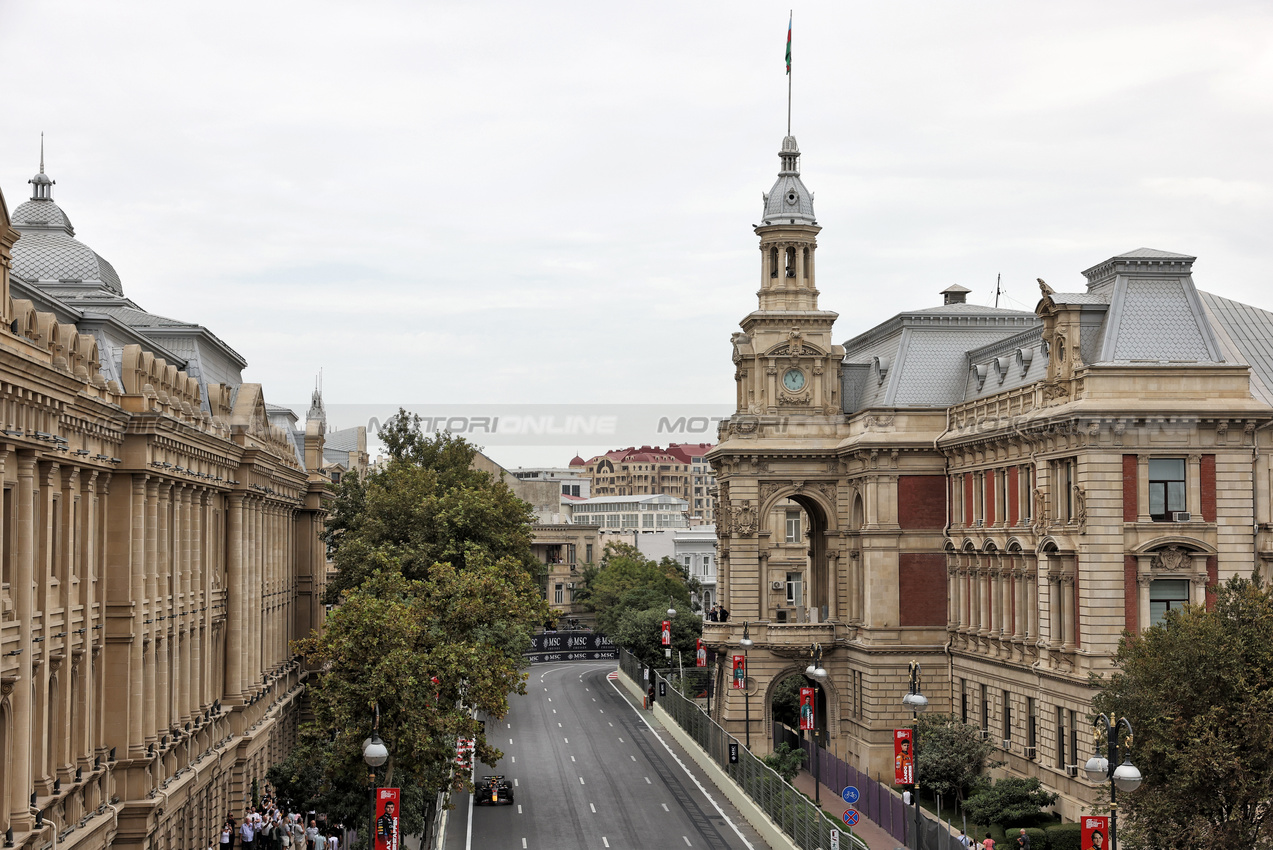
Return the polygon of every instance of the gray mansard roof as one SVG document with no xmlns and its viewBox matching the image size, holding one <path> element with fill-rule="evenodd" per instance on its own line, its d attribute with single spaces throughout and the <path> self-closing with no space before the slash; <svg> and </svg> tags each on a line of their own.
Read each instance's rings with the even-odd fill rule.
<svg viewBox="0 0 1273 850">
<path fill-rule="evenodd" d="M 1045 299 L 1080 311 L 1080 357 L 1086 365 L 1143 366 L 1234 363 L 1252 366 L 1252 395 L 1273 406 L 1273 312 L 1196 290 L 1192 277 L 1193 256 L 1143 248 L 1113 257 L 1083 272 L 1089 282 L 1087 292 L 1051 292 Z M 847 413 L 874 407 L 931 407 L 948 406 L 1036 382 L 1046 375 L 1047 358 L 1042 337 L 1042 321 L 1033 313 L 954 303 L 900 314 L 845 343 L 843 399 Z"/>
</svg>

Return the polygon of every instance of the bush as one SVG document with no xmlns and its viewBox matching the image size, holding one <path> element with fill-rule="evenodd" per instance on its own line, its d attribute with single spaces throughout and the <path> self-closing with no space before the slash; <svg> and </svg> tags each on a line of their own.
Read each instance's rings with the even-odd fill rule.
<svg viewBox="0 0 1273 850">
<path fill-rule="evenodd" d="M 789 783 L 794 779 L 805 759 L 806 754 L 803 749 L 793 750 L 788 744 L 784 743 L 778 746 L 772 754 L 763 757 L 763 762 Z"/>
<path fill-rule="evenodd" d="M 978 823 L 997 825 L 1016 824 L 1023 826 L 1038 824 L 1044 817 L 1041 809 L 1056 802 L 1058 795 L 1043 789 L 1038 777 L 1022 778 L 1009 777 L 985 786 L 964 803 L 964 809 L 970 819 Z"/>
<path fill-rule="evenodd" d="M 1046 831 L 1049 850 L 1081 850 L 1081 825 L 1077 823 L 1067 823 L 1049 827 Z"/>
</svg>

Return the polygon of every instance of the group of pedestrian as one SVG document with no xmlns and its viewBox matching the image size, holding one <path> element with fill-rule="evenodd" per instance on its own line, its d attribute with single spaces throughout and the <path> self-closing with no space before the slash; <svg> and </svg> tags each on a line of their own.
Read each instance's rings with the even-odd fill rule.
<svg viewBox="0 0 1273 850">
<path fill-rule="evenodd" d="M 720 605 L 714 604 L 708 614 L 708 620 L 712 622 L 727 622 L 729 616 L 729 612 L 724 606 Z"/>
<path fill-rule="evenodd" d="M 259 808 L 250 805 L 246 808 L 241 821 L 228 812 L 218 839 L 208 850 L 236 850 L 236 844 L 239 850 L 341 850 L 341 839 L 337 830 L 320 828 L 315 818 L 310 818 L 306 827 L 304 814 L 284 812 L 268 793 L 262 800 Z"/>
<path fill-rule="evenodd" d="M 959 843 L 970 850 L 994 850 L 998 844 L 988 832 L 982 841 L 977 841 L 962 830 L 959 837 Z M 1017 850 L 1030 850 L 1031 844 L 1030 838 L 1025 829 L 1021 828 L 1013 846 Z"/>
</svg>

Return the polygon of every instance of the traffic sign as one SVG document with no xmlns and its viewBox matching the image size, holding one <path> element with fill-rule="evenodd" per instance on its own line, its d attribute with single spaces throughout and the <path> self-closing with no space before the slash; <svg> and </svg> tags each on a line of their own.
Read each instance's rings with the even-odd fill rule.
<svg viewBox="0 0 1273 850">
<path fill-rule="evenodd" d="M 854 786 L 846 786 L 842 792 L 842 799 L 847 803 L 851 805 L 855 804 L 860 798 L 859 790 Z"/>
<path fill-rule="evenodd" d="M 830 850 L 839 850 L 840 844 L 839 840 L 840 832 L 837 828 L 832 828 L 830 832 Z"/>
<path fill-rule="evenodd" d="M 857 825 L 860 817 L 859 812 L 852 808 L 848 808 L 843 814 L 842 818 L 845 824 L 851 827 Z"/>
</svg>

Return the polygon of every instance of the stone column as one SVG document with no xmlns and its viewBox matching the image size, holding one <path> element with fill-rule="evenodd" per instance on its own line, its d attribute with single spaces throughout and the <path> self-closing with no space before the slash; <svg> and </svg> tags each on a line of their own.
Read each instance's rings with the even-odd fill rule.
<svg viewBox="0 0 1273 850">
<path fill-rule="evenodd" d="M 1060 619 L 1062 634 L 1061 648 L 1068 651 L 1075 647 L 1076 624 L 1074 618 L 1074 604 L 1075 582 L 1074 576 L 1066 574 L 1060 578 L 1061 588 L 1061 614 Z"/>
<path fill-rule="evenodd" d="M 1142 523 L 1152 521 L 1149 512 L 1149 457 L 1143 454 L 1138 457 L 1137 484 L 1138 497 L 1137 502 L 1137 521 Z"/>
<path fill-rule="evenodd" d="M 156 701 L 162 698 L 157 689 L 159 684 L 157 673 L 159 647 L 157 637 L 159 626 L 157 619 L 161 610 L 158 584 L 159 554 L 158 550 L 159 496 L 161 482 L 151 478 L 146 485 L 145 586 L 145 609 L 144 640 L 146 647 L 143 653 L 145 688 L 143 700 L 143 723 L 145 744 L 157 742 L 157 720 Z"/>
<path fill-rule="evenodd" d="M 32 739 L 33 706 L 32 701 L 33 654 L 32 629 L 22 627 L 19 631 L 18 679 L 9 698 L 12 712 L 10 760 L 3 766 L 8 775 L 9 799 L 7 803 L 11 825 L 16 833 L 29 831 L 33 822 L 29 806 L 29 795 L 34 785 Z M 13 492 L 16 497 L 15 514 L 13 571 L 11 592 L 18 623 L 31 623 L 34 613 L 33 600 L 34 573 L 33 512 L 35 456 L 24 451 L 17 455 L 17 486 Z"/>
<path fill-rule="evenodd" d="M 227 632 L 225 665 L 226 669 L 226 698 L 241 701 L 244 682 L 244 656 L 246 643 L 245 608 L 244 594 L 246 589 L 244 554 L 244 496 L 239 493 L 232 493 L 227 497 L 228 543 L 226 550 L 227 568 L 226 594 L 227 598 Z"/>
</svg>

